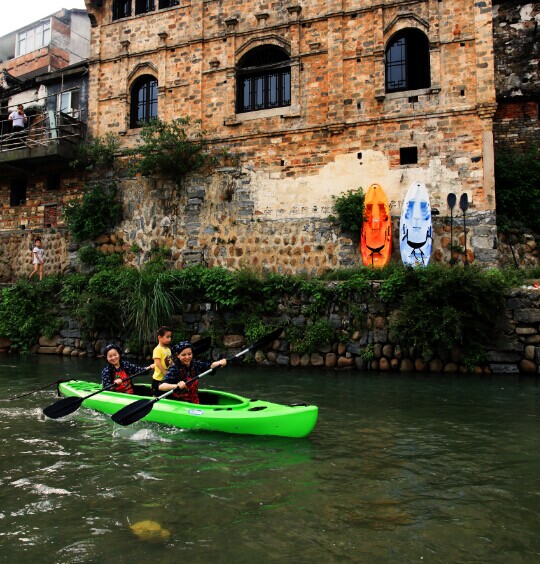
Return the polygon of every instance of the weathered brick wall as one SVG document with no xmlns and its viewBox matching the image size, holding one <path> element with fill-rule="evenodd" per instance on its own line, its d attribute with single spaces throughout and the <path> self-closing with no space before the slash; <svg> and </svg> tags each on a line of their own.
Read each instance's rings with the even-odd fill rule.
<svg viewBox="0 0 540 564">
<path fill-rule="evenodd" d="M 493 21 L 496 87 L 498 106 L 494 122 L 495 141 L 497 150 L 508 149 L 526 151 L 534 144 L 540 146 L 539 104 L 540 100 L 540 74 L 538 68 L 538 62 L 540 54 L 540 45 L 538 28 L 540 21 L 540 2 L 495 1 L 493 8 Z"/>
<path fill-rule="evenodd" d="M 259 224 L 259 238 L 287 223 L 305 221 L 308 238 L 315 241 L 317 225 L 328 216 L 333 196 L 360 185 L 366 190 L 373 181 L 381 184 L 388 194 L 396 219 L 408 187 L 415 179 L 427 183 L 432 205 L 443 217 L 448 217 L 447 193 L 468 193 L 471 214 L 487 214 L 494 224 L 494 204 L 492 119 L 495 108 L 490 2 L 387 1 L 383 6 L 357 0 L 306 3 L 300 7 L 292 3 L 261 4 L 256 1 L 195 1 L 182 1 L 178 7 L 112 22 L 111 1 L 104 1 L 102 9 L 86 2 L 95 26 L 92 31 L 89 126 L 92 134 L 121 133 L 124 146 L 134 146 L 139 130 L 129 129 L 129 92 L 135 78 L 150 73 L 159 80 L 159 117 L 168 120 L 185 115 L 201 121 L 201 128 L 216 148 L 225 147 L 237 158 L 253 209 L 252 221 Z M 235 65 L 253 46 L 278 45 L 290 54 L 292 103 L 289 107 L 235 114 Z M 431 87 L 423 90 L 384 94 L 384 49 L 392 34 L 410 26 L 423 31 L 430 40 Z M 487 264 L 494 264 L 493 233 L 471 233 L 481 244 Z M 418 147 L 417 165 L 399 165 L 399 148 L 412 146 Z M 243 219 L 230 205 L 225 212 L 232 223 Z M 192 208 L 179 210 L 180 215 L 193 213 L 202 225 L 205 218 Z M 155 205 L 157 225 L 168 214 Z M 252 253 L 260 252 L 259 243 L 251 243 Z M 247 246 L 248 234 L 237 234 Z M 203 186 L 206 192 L 213 190 L 211 181 Z M 187 240 L 193 235 L 187 230 L 180 235 Z"/>
</svg>

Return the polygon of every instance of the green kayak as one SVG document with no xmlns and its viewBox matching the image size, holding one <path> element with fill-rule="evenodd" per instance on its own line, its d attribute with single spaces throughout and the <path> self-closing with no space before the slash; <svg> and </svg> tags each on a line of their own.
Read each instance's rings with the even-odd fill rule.
<svg viewBox="0 0 540 564">
<path fill-rule="evenodd" d="M 163 399 L 155 403 L 151 411 L 143 420 L 180 428 L 241 434 L 282 436 L 287 437 L 305 437 L 314 429 L 318 415 L 318 406 L 295 404 L 289 406 L 258 400 L 251 400 L 231 393 L 213 390 L 201 389 L 199 393 L 200 405 L 175 400 Z M 83 406 L 111 415 L 135 401 L 143 399 L 150 399 L 150 390 L 148 385 L 135 385 L 136 394 L 128 394 L 106 391 L 97 394 L 83 402 Z M 61 394 L 65 397 L 83 397 L 101 389 L 101 385 L 87 381 L 74 380 L 60 383 L 58 387 Z"/>
</svg>

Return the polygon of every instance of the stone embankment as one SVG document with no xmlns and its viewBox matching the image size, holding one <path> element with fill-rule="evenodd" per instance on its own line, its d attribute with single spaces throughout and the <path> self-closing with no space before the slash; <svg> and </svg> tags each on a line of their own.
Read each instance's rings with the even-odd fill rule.
<svg viewBox="0 0 540 564">
<path fill-rule="evenodd" d="M 361 329 L 351 330 L 354 324 L 353 316 L 350 312 L 333 310 L 325 317 L 341 336 L 341 341 L 318 347 L 311 353 L 299 354 L 289 342 L 283 337 L 270 344 L 265 351 L 256 351 L 255 361 L 260 364 L 271 364 L 284 367 L 348 368 L 362 370 L 404 372 L 465 373 L 471 371 L 477 373 L 540 374 L 540 290 L 531 285 L 509 291 L 506 303 L 506 319 L 502 320 L 504 327 L 500 337 L 487 352 L 487 362 L 481 366 L 465 366 L 459 347 L 445 352 L 440 350 L 432 359 L 424 360 L 416 349 L 401 346 L 398 338 L 390 333 L 388 328 L 391 311 L 378 300 L 374 299 L 369 303 L 354 304 L 356 312 L 361 311 L 366 325 Z M 227 356 L 243 348 L 247 341 L 235 324 L 237 315 L 230 313 L 221 314 L 211 303 L 195 303 L 187 306 L 176 326 L 183 325 L 183 331 L 192 334 L 194 339 L 216 327 L 227 326 L 234 329 L 215 341 L 220 344 L 212 350 L 212 357 Z M 61 333 L 50 339 L 41 337 L 31 352 L 42 354 L 51 354 L 75 357 L 101 356 L 105 346 L 111 339 L 96 333 L 91 340 L 83 340 L 77 323 L 72 319 L 66 318 Z M 287 323 L 300 330 L 310 322 L 302 313 L 302 303 L 293 308 L 289 307 L 277 322 Z M 0 339 L 0 351 L 8 352 L 10 343 L 8 339 Z M 277 308 L 284 312 L 286 307 Z M 275 319 L 267 323 L 276 323 Z"/>
</svg>

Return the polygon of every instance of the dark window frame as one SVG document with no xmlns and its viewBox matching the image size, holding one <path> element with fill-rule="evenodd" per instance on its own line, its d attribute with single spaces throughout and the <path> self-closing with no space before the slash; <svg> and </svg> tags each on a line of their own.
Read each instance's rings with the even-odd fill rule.
<svg viewBox="0 0 540 564">
<path fill-rule="evenodd" d="M 113 21 L 119 19 L 129 17 L 132 15 L 132 4 L 131 0 L 114 0 L 112 7 L 112 17 Z"/>
<path fill-rule="evenodd" d="M 27 195 L 28 182 L 26 177 L 17 177 L 12 179 L 11 183 L 10 198 L 10 207 L 17 207 L 26 203 Z"/>
<path fill-rule="evenodd" d="M 179 0 L 159 0 L 158 10 L 159 9 L 164 9 L 174 7 L 179 5 Z"/>
<path fill-rule="evenodd" d="M 136 80 L 133 84 L 130 91 L 131 95 L 130 114 L 130 128 L 137 128 L 142 126 L 140 125 L 158 117 L 158 80 L 152 75 L 143 75 Z"/>
<path fill-rule="evenodd" d="M 389 41 L 385 53 L 385 91 L 389 93 L 429 88 L 431 84 L 429 39 L 422 31 L 414 28 L 407 28 L 396 33 Z"/>
<path fill-rule="evenodd" d="M 253 49 L 241 58 L 237 66 L 236 86 L 237 90 L 236 103 L 236 113 L 243 113 L 290 106 L 291 102 L 291 62 L 288 54 L 283 50 L 273 45 L 265 45 Z"/>
<path fill-rule="evenodd" d="M 139 15 L 149 13 L 155 11 L 155 0 L 135 0 L 135 15 Z"/>
</svg>

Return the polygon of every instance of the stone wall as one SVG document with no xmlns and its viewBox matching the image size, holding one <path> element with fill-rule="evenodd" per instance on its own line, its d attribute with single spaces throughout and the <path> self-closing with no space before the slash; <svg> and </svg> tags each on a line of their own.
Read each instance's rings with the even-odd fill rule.
<svg viewBox="0 0 540 564">
<path fill-rule="evenodd" d="M 0 282 L 5 283 L 13 282 L 20 278 L 28 277 L 33 270 L 33 254 L 34 240 L 39 237 L 42 241 L 42 246 L 44 250 L 44 275 L 66 272 L 72 266 L 75 256 L 69 252 L 69 245 L 66 232 L 62 229 L 46 229 L 44 230 L 35 230 L 31 232 L 17 230 L 10 232 L 0 232 Z"/>
<path fill-rule="evenodd" d="M 401 347 L 398 337 L 388 331 L 390 308 L 377 299 L 378 283 L 373 283 L 371 299 L 352 303 L 348 310 L 330 306 L 325 317 L 341 336 L 340 341 L 320 347 L 310 354 L 297 354 L 283 337 L 270 344 L 267 351 L 258 351 L 255 356 L 256 363 L 273 364 L 284 367 L 316 367 L 405 372 L 464 373 L 471 369 L 464 365 L 460 348 L 449 351 L 440 351 L 431 359 L 422 359 L 416 349 Z M 503 325 L 501 335 L 487 354 L 488 362 L 483 366 L 471 367 L 475 373 L 540 373 L 540 289 L 531 285 L 513 290 L 507 295 L 505 319 L 500 321 Z M 186 304 L 183 314 L 178 317 L 176 325 L 195 339 L 210 332 L 224 333 L 214 342 L 219 344 L 212 352 L 213 358 L 232 355 L 246 344 L 239 320 L 242 312 L 222 312 L 210 303 Z M 32 351 L 39 353 L 72 356 L 100 356 L 110 337 L 98 334 L 90 341 L 84 341 L 74 320 L 66 316 L 61 334 L 51 339 L 41 338 Z M 303 295 L 302 299 L 290 298 L 279 305 L 276 310 L 282 312 L 277 322 L 286 323 L 301 329 L 311 322 L 306 312 L 311 298 Z M 4 339 L 0 344 L 2 350 L 7 351 L 10 343 Z M 267 319 L 267 323 L 276 323 L 276 319 Z"/>
</svg>

